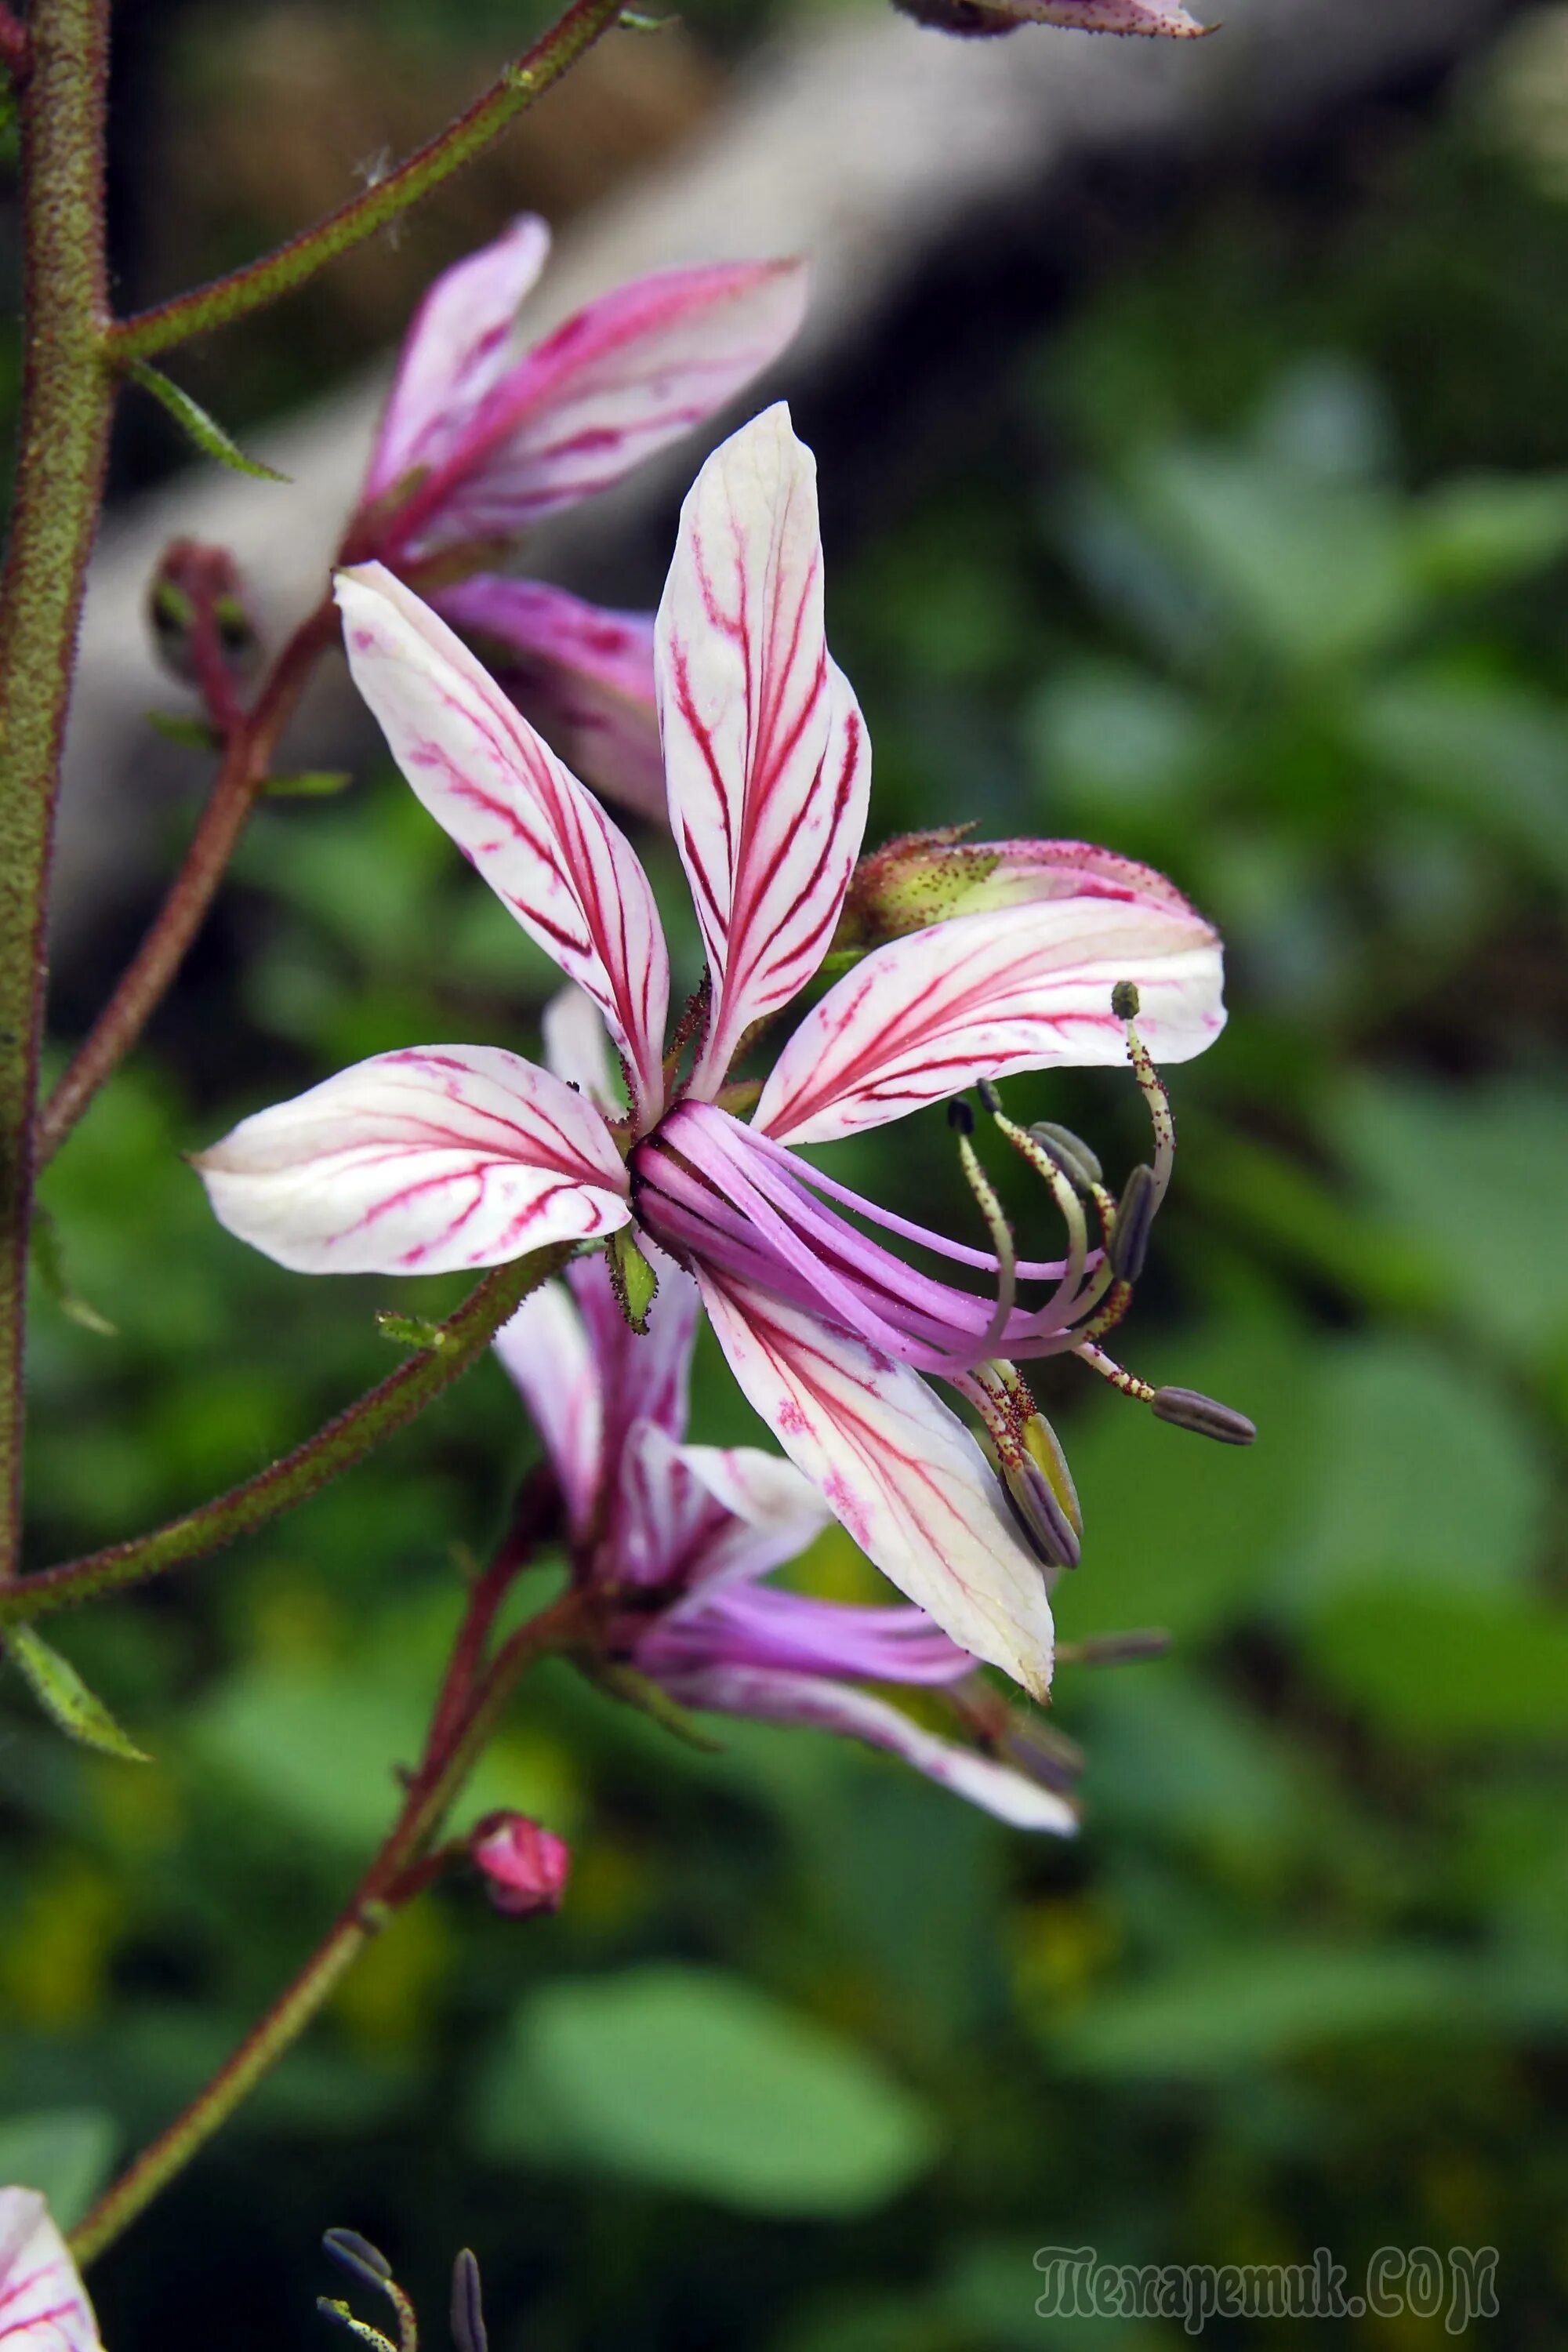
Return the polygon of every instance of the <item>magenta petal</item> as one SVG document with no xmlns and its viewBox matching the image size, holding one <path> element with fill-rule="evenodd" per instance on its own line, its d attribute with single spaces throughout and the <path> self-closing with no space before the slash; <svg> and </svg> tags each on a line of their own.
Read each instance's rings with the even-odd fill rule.
<svg viewBox="0 0 1568 2352">
<path fill-rule="evenodd" d="M 477 575 L 438 593 L 437 606 L 457 626 L 478 638 L 499 683 L 574 771 L 597 790 L 659 824 L 666 819 L 666 796 L 655 695 L 652 615 L 602 609 L 552 585 L 494 575 Z"/>
</svg>

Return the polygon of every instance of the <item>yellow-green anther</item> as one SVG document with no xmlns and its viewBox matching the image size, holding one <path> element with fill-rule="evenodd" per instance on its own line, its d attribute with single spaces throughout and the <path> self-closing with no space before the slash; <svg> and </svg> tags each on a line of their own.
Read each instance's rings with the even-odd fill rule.
<svg viewBox="0 0 1568 2352">
<path fill-rule="evenodd" d="M 1088 1193 L 1102 1181 L 1102 1168 L 1092 1150 L 1072 1131 L 1053 1122 L 1040 1121 L 1032 1123 L 1026 1132 L 1046 1150 L 1078 1191 Z"/>
<path fill-rule="evenodd" d="M 1108 1244 L 1109 1262 L 1118 1280 L 1136 1283 L 1143 1271 L 1152 1225 L 1160 1201 L 1154 1171 L 1142 1162 L 1132 1170 L 1123 1189 Z"/>
<path fill-rule="evenodd" d="M 1037 1410 L 1024 1426 L 1023 1443 L 1030 1457 L 1047 1481 L 1076 1535 L 1081 1538 L 1083 1528 L 1081 1509 L 1064 1451 L 1049 1422 Z"/>
<path fill-rule="evenodd" d="M 1257 1436 L 1256 1425 L 1242 1413 L 1197 1391 L 1177 1387 L 1163 1387 L 1155 1391 L 1151 1401 L 1153 1413 L 1163 1421 L 1224 1444 L 1245 1446 L 1253 1444 Z"/>
</svg>

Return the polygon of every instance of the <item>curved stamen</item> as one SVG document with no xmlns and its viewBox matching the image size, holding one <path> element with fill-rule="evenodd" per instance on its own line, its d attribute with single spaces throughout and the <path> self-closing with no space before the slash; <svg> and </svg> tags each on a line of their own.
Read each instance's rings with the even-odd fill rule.
<svg viewBox="0 0 1568 2352">
<path fill-rule="evenodd" d="M 997 1300 L 984 1338 L 988 1354 L 994 1352 L 1009 1322 L 1016 1299 L 1016 1256 L 1012 1233 L 995 1192 L 979 1160 L 972 1140 L 973 1118 L 967 1104 L 958 1097 L 949 1103 L 949 1121 L 956 1135 L 962 1168 L 988 1228 L 998 1264 Z"/>
</svg>

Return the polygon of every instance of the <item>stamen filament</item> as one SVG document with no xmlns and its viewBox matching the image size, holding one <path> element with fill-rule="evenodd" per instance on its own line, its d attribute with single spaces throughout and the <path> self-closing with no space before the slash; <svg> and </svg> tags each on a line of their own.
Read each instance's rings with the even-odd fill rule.
<svg viewBox="0 0 1568 2352">
<path fill-rule="evenodd" d="M 1152 1386 L 1127 1370 L 1097 1346 L 1085 1339 L 1077 1350 L 1081 1360 L 1120 1391 L 1142 1402 L 1152 1404 L 1156 1392 Z"/>
</svg>

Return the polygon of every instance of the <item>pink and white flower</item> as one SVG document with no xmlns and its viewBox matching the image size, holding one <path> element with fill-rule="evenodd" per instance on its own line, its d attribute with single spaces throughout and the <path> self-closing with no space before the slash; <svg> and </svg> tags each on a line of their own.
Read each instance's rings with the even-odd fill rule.
<svg viewBox="0 0 1568 2352">
<path fill-rule="evenodd" d="M 434 1272 L 494 1265 L 558 1241 L 591 1242 L 631 1226 L 690 1271 L 740 1386 L 866 1554 L 959 1645 L 1044 1695 L 1051 1673 L 1052 1619 L 1037 1551 L 1061 1566 L 1077 1555 L 1077 1513 L 1065 1468 L 1014 1364 L 1071 1350 L 1106 1370 L 1096 1343 L 1127 1291 L 1128 1249 L 1089 1250 L 1077 1194 L 1038 1147 L 1023 1139 L 1068 1221 L 1067 1258 L 1017 1262 L 993 1222 L 990 1251 L 954 1242 L 844 1190 L 794 1148 L 851 1135 L 1018 1071 L 1126 1061 L 1130 1031 L 1111 1002 L 1141 1001 L 1140 1083 L 1163 1105 L 1148 1057 L 1177 1062 L 1204 1050 L 1223 1025 L 1220 950 L 1213 929 L 1158 877 L 1128 866 L 1119 890 L 1045 897 L 931 925 L 870 951 L 806 1013 L 773 1067 L 749 1125 L 722 1104 L 732 1062 L 816 974 L 832 940 L 860 847 L 870 775 L 864 720 L 826 646 L 814 466 L 779 406 L 754 419 L 710 458 L 688 499 L 657 628 L 658 686 L 671 827 L 692 888 L 710 971 L 690 1071 L 665 1048 L 670 965 L 649 882 L 626 839 L 440 619 L 380 565 L 342 574 L 338 590 L 351 667 L 411 786 L 517 919 L 598 1011 L 620 1061 L 629 1101 L 622 1111 L 584 1036 L 584 1004 L 563 1015 L 577 1085 L 499 1048 L 437 1045 L 382 1055 L 242 1125 L 197 1161 L 220 1221 L 286 1265 L 313 1272 Z M 995 1283 L 994 1300 L 921 1272 L 853 1223 L 843 1211 Z M 1004 1488 L 966 1426 L 927 1382 L 941 1377 L 979 1411 L 1008 1472 Z M 1138 1198 L 1140 1234 L 1169 1171 L 1165 1144 Z M 1017 1282 L 1049 1286 L 1037 1307 L 1016 1304 Z"/>
<path fill-rule="evenodd" d="M 524 215 L 493 243 L 447 271 L 429 289 L 406 338 L 347 545 L 356 558 L 374 556 L 402 574 L 463 559 L 489 564 L 543 517 L 608 488 L 673 439 L 704 422 L 774 360 L 798 330 L 806 299 L 805 266 L 795 261 L 730 263 L 666 270 L 630 283 L 584 308 L 531 347 L 521 337 L 518 317 L 547 259 L 551 236 L 541 218 Z M 551 585 L 483 572 L 437 591 L 437 604 L 452 622 L 495 650 L 500 680 L 593 782 L 644 813 L 663 818 L 650 615 L 605 611 Z"/>
<path fill-rule="evenodd" d="M 1065 1797 L 997 1760 L 926 1729 L 862 1682 L 947 1689 L 970 1675 L 973 1662 L 918 1608 L 835 1603 L 762 1581 L 805 1549 L 830 1517 L 818 1489 L 786 1460 L 749 1447 L 721 1449 L 686 1444 L 688 1375 L 702 1299 L 691 1276 L 654 1253 L 659 1284 L 645 1337 L 631 1333 L 617 1305 L 604 1256 L 586 1258 L 526 1301 L 495 1342 L 542 1436 L 563 1494 L 574 1573 L 605 1600 L 607 1654 L 632 1665 L 685 1707 L 827 1729 L 891 1751 L 936 1781 L 1015 1826 L 1068 1834 L 1078 1819 Z"/>
<path fill-rule="evenodd" d="M 0 2188 L 0 2346 L 4 2352 L 102 2352 L 97 2326 L 89 2296 L 42 2195 L 23 2187 Z"/>
</svg>

